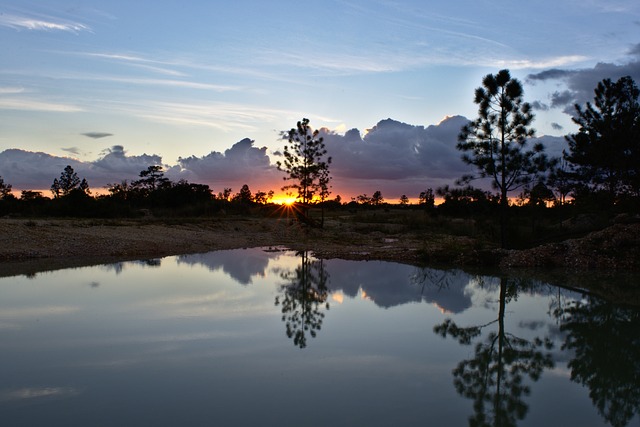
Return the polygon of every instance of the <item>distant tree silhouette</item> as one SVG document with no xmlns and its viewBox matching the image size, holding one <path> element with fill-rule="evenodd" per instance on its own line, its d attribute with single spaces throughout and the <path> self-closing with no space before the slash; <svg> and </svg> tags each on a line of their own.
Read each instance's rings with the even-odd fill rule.
<svg viewBox="0 0 640 427">
<path fill-rule="evenodd" d="M 27 190 L 22 190 L 20 200 L 25 201 L 42 200 L 46 200 L 46 198 L 41 194 L 43 193 L 39 191 Z"/>
<path fill-rule="evenodd" d="M 322 309 L 329 310 L 328 295 L 328 284 L 329 276 L 324 267 L 324 261 L 310 258 L 307 251 L 300 251 L 300 263 L 294 271 L 285 271 L 280 275 L 285 282 L 280 289 L 283 295 L 275 297 L 275 306 L 281 306 L 282 314 L 282 319 L 286 324 L 286 333 L 288 337 L 293 339 L 295 345 L 302 349 L 307 346 L 307 336 L 316 337 L 317 333 L 321 328 L 325 314 Z"/>
<path fill-rule="evenodd" d="M 241 188 L 240 192 L 235 195 L 234 195 L 233 199 L 234 201 L 247 204 L 253 202 L 253 196 L 251 191 L 248 185 L 244 184 Z"/>
<path fill-rule="evenodd" d="M 384 203 L 384 199 L 380 190 L 378 190 L 374 192 L 371 198 L 371 204 L 375 206 L 376 206 L 380 205 Z"/>
<path fill-rule="evenodd" d="M 296 191 L 296 200 L 300 202 L 304 216 L 308 217 L 309 204 L 317 197 L 324 201 L 329 194 L 329 183 L 331 179 L 329 172 L 329 166 L 333 158 L 328 156 L 323 140 L 318 130 L 312 130 L 309 124 L 309 119 L 305 118 L 298 122 L 296 127 L 285 133 L 288 141 L 283 150 L 284 161 L 277 161 L 277 168 L 287 174 L 283 179 L 291 183 L 282 187 L 282 189 L 291 193 L 292 189 Z"/>
<path fill-rule="evenodd" d="M 86 179 L 80 179 L 77 174 L 71 166 L 67 165 L 61 174 L 59 178 L 54 179 L 51 190 L 55 198 L 58 198 L 69 195 L 75 191 L 80 192 L 86 195 L 90 194 L 89 186 Z"/>
<path fill-rule="evenodd" d="M 399 201 L 400 205 L 405 206 L 409 204 L 409 198 L 404 194 L 400 197 Z"/>
<path fill-rule="evenodd" d="M 542 207 L 546 207 L 548 202 L 555 202 L 555 196 L 553 192 L 544 182 L 540 181 L 534 185 L 531 189 L 527 189 L 525 193 L 528 197 L 528 204 L 531 206 Z"/>
<path fill-rule="evenodd" d="M 271 190 L 268 192 L 260 191 L 259 189 L 253 196 L 253 200 L 255 203 L 264 205 L 268 204 L 275 194 L 273 190 Z"/>
<path fill-rule="evenodd" d="M 232 192 L 232 188 L 224 188 L 222 192 L 219 192 L 217 198 L 220 200 L 229 201 L 231 197 Z"/>
<path fill-rule="evenodd" d="M 363 205 L 370 205 L 371 203 L 371 197 L 370 197 L 366 194 L 363 194 L 356 196 L 355 200 L 360 204 Z"/>
<path fill-rule="evenodd" d="M 566 151 L 563 151 L 563 158 L 558 159 L 556 164 L 551 168 L 548 179 L 548 184 L 550 188 L 552 188 L 556 195 L 556 202 L 562 205 L 566 203 L 568 195 L 574 190 L 575 184 L 575 176 L 570 170 L 569 164 L 566 159 Z"/>
<path fill-rule="evenodd" d="M 436 194 L 444 199 L 443 203 L 438 206 L 438 212 L 442 212 L 456 215 L 463 214 L 469 215 L 470 214 L 487 213 L 494 212 L 499 206 L 499 196 L 487 191 L 482 190 L 469 185 L 461 188 L 450 188 L 447 184 L 446 186 L 436 189 Z"/>
<path fill-rule="evenodd" d="M 579 183 L 585 184 L 592 191 L 603 190 L 607 192 L 612 202 L 620 195 L 640 196 L 640 105 L 638 101 L 640 91 L 632 78 L 628 76 L 613 82 L 609 79 L 604 79 L 596 85 L 593 103 L 587 102 L 585 106 L 575 105 L 576 115 L 573 120 L 579 127 L 579 132 L 566 136 L 569 146 L 569 151 L 564 157 L 569 163 Z"/>
<path fill-rule="evenodd" d="M 428 189 L 424 191 L 419 194 L 419 203 L 420 205 L 424 205 L 427 209 L 432 209 L 435 205 L 435 198 L 434 193 L 432 188 L 428 188 Z"/>
<path fill-rule="evenodd" d="M 1 176 L 0 179 L 0 200 L 4 200 L 13 199 L 15 198 L 12 193 L 12 185 L 8 183 L 5 183 L 3 178 Z"/>
<path fill-rule="evenodd" d="M 119 183 L 110 183 L 105 186 L 105 188 L 108 192 L 110 196 L 117 200 L 124 201 L 130 199 L 132 192 L 135 188 L 126 180 L 124 180 Z"/>
<path fill-rule="evenodd" d="M 490 74 L 485 76 L 481 87 L 476 89 L 474 102 L 479 105 L 478 118 L 463 127 L 459 136 L 458 149 L 463 152 L 462 158 L 465 163 L 475 166 L 478 171 L 478 176 L 470 175 L 464 176 L 458 181 L 464 185 L 477 178 L 490 178 L 494 187 L 500 191 L 501 219 L 501 243 L 503 248 L 507 246 L 508 193 L 530 183 L 538 178 L 539 174 L 547 170 L 550 164 L 544 152 L 544 146 L 536 143 L 531 150 L 527 150 L 527 139 L 533 137 L 536 131 L 529 127 L 534 118 L 530 104 L 523 102 L 523 88 L 519 81 L 511 77 L 508 70 L 501 70 L 495 75 Z"/>
<path fill-rule="evenodd" d="M 170 184 L 169 179 L 164 176 L 163 166 L 159 165 L 151 165 L 139 173 L 140 179 L 133 182 L 132 184 L 135 188 L 140 189 L 146 194 L 152 193 L 156 190 L 166 186 Z"/>
</svg>

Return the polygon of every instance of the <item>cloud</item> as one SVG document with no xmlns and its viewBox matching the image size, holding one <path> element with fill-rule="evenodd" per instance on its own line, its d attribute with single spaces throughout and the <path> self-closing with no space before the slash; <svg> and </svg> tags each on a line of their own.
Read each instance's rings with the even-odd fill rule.
<svg viewBox="0 0 640 427">
<path fill-rule="evenodd" d="M 46 31 L 60 31 L 76 33 L 84 31 L 91 31 L 91 28 L 81 23 L 67 21 L 51 17 L 31 17 L 4 13 L 0 15 L 0 26 L 6 27 L 19 30 Z"/>
<path fill-rule="evenodd" d="M 472 172 L 471 167 L 463 163 L 456 148 L 457 138 L 461 128 L 468 121 L 463 116 L 446 117 L 439 124 L 426 127 L 404 123 L 390 119 L 381 120 L 363 136 L 357 128 L 341 134 L 322 128 L 319 133 L 324 137 L 326 147 L 333 160 L 330 168 L 334 195 L 340 194 L 348 202 L 348 197 L 381 191 L 386 200 L 394 202 L 403 194 L 415 199 L 423 190 L 452 184 L 461 176 Z M 54 178 L 58 177 L 66 165 L 71 165 L 80 177 L 87 179 L 91 188 L 98 189 L 108 184 L 139 178 L 139 173 L 151 165 L 163 165 L 166 176 L 173 181 L 184 179 L 190 182 L 209 185 L 216 193 L 226 187 L 237 191 L 245 183 L 254 191 L 278 190 L 284 185 L 285 174 L 278 170 L 264 147 L 256 147 L 253 140 L 245 138 L 223 152 L 214 151 L 204 156 L 180 157 L 175 165 L 163 164 L 161 156 L 153 154 L 129 155 L 121 145 L 115 145 L 103 151 L 96 161 L 86 161 L 15 149 L 6 150 L 0 153 L 0 175 L 16 189 L 48 189 Z M 546 136 L 536 139 L 548 146 L 550 155 L 559 155 L 566 146 L 564 138 Z M 488 183 L 476 182 L 476 186 L 489 189 Z M 66 150 L 77 155 L 75 147 Z"/>
<path fill-rule="evenodd" d="M 68 152 L 72 154 L 79 155 L 81 151 L 78 147 L 70 147 L 66 148 L 61 148 L 63 151 Z"/>
<path fill-rule="evenodd" d="M 136 156 L 128 156 L 122 145 L 115 145 L 102 152 L 102 157 L 93 162 L 88 162 L 85 169 L 90 185 L 92 182 L 88 178 L 92 178 L 98 185 L 103 186 L 108 183 L 117 182 L 126 179 L 130 180 L 139 178 L 139 173 L 152 165 L 162 165 L 162 157 L 158 155 L 152 155 L 144 154 Z"/>
<path fill-rule="evenodd" d="M 36 111 L 65 112 L 79 112 L 84 110 L 80 107 L 67 104 L 57 103 L 28 99 L 4 98 L 0 100 L 0 109 L 11 110 Z"/>
<path fill-rule="evenodd" d="M 561 125 L 555 122 L 553 122 L 552 124 L 551 122 L 551 127 L 555 130 L 561 131 L 565 128 Z"/>
<path fill-rule="evenodd" d="M 627 62 L 618 64 L 598 62 L 593 68 L 575 69 L 562 69 L 556 68 L 528 75 L 527 82 L 533 84 L 540 82 L 562 82 L 566 88 L 550 93 L 551 108 L 560 108 L 566 113 L 572 115 L 575 111 L 573 105 L 582 104 L 593 100 L 595 88 L 600 81 L 607 78 L 615 81 L 624 76 L 631 76 L 636 82 L 640 82 L 640 44 L 635 44 L 628 52 L 629 58 Z"/>
<path fill-rule="evenodd" d="M 223 153 L 213 151 L 207 155 L 202 157 L 192 156 L 178 159 L 179 175 L 192 182 L 206 183 L 215 187 L 237 187 L 247 183 L 252 190 L 264 190 L 282 187 L 282 174 L 271 164 L 270 159 L 266 152 L 266 147 L 258 148 L 253 146 L 254 140 L 245 138 L 232 146 Z"/>
<path fill-rule="evenodd" d="M 546 104 L 539 101 L 535 101 L 531 103 L 531 107 L 535 110 L 544 111 L 548 111 L 550 107 Z"/>
<path fill-rule="evenodd" d="M 353 182 L 350 191 L 370 194 L 379 189 L 385 195 L 385 187 L 388 195 L 394 197 L 406 194 L 411 197 L 417 197 L 419 193 L 429 187 L 435 188 L 450 183 L 464 174 L 469 173 L 469 168 L 460 159 L 460 155 L 456 148 L 457 138 L 461 128 L 468 120 L 463 117 L 458 116 L 445 119 L 437 125 L 427 127 L 411 125 L 390 119 L 380 121 L 362 137 L 357 129 L 353 129 L 342 135 L 332 133 L 325 129 L 321 132 L 327 148 L 333 159 L 331 169 L 335 186 L 341 186 L 337 182 Z"/>
<path fill-rule="evenodd" d="M 89 137 L 89 138 L 98 139 L 106 137 L 113 136 L 113 134 L 104 132 L 87 132 L 80 134 Z"/>
<path fill-rule="evenodd" d="M 137 179 L 139 173 L 150 165 L 161 164 L 161 157 L 153 155 L 127 156 L 122 146 L 115 146 L 103 152 L 103 157 L 93 162 L 82 161 L 69 157 L 55 156 L 41 152 L 34 152 L 17 149 L 10 149 L 0 152 L 0 175 L 17 190 L 45 190 L 49 188 L 55 178 L 59 177 L 66 166 L 70 165 L 81 178 L 86 178 L 91 188 L 100 188 L 110 183 L 125 180 Z"/>
<path fill-rule="evenodd" d="M 0 94 L 4 95 L 9 94 L 13 94 L 22 93 L 24 92 L 24 88 L 20 87 L 16 87 L 6 86 L 4 87 L 0 87 Z"/>
</svg>

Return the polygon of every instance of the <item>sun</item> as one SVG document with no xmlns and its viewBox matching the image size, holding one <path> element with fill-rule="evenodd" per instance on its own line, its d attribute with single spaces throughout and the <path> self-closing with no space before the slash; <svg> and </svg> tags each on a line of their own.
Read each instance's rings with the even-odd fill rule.
<svg viewBox="0 0 640 427">
<path fill-rule="evenodd" d="M 280 197 L 276 197 L 272 199 L 273 203 L 283 205 L 290 206 L 294 204 L 297 198 L 293 197 L 287 196 L 282 196 Z"/>
</svg>

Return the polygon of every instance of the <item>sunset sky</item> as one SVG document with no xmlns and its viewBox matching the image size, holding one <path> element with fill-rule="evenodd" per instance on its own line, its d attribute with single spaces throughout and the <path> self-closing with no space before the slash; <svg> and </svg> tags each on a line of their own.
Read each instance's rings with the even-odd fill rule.
<svg viewBox="0 0 640 427">
<path fill-rule="evenodd" d="M 518 2 L 372 0 L 282 1 L 238 0 L 234 1 L 0 0 L 0 176 L 16 189 L 47 189 L 68 163 L 96 190 L 111 182 L 133 179 L 150 164 L 164 164 L 168 177 L 209 184 L 216 193 L 229 186 L 236 193 L 244 182 L 254 191 L 281 188 L 283 174 L 273 167 L 284 144 L 278 135 L 304 117 L 323 132 L 332 159 L 333 194 L 348 198 L 380 190 L 387 201 L 396 201 L 403 193 L 414 199 L 424 189 L 451 183 L 467 170 L 454 146 L 461 124 L 477 115 L 472 95 L 485 75 L 507 67 L 524 85 L 525 99 L 536 107 L 534 127 L 555 155 L 564 148 L 562 136 L 576 130 L 571 121 L 572 105 L 590 100 L 598 80 L 629 75 L 640 83 L 640 3 L 636 0 L 577 0 Z"/>
</svg>

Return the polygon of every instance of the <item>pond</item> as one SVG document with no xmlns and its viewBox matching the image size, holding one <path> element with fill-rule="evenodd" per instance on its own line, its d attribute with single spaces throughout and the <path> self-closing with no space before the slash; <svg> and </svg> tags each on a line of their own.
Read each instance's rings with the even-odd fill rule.
<svg viewBox="0 0 640 427">
<path fill-rule="evenodd" d="M 574 426 L 639 425 L 640 404 L 640 314 L 637 309 L 615 306 L 588 294 L 524 279 L 471 275 L 462 271 L 419 268 L 395 263 L 316 259 L 307 253 L 258 248 L 224 251 L 56 271 L 0 279 L 0 419 L 5 426 L 407 426 L 427 425 Z"/>
</svg>

